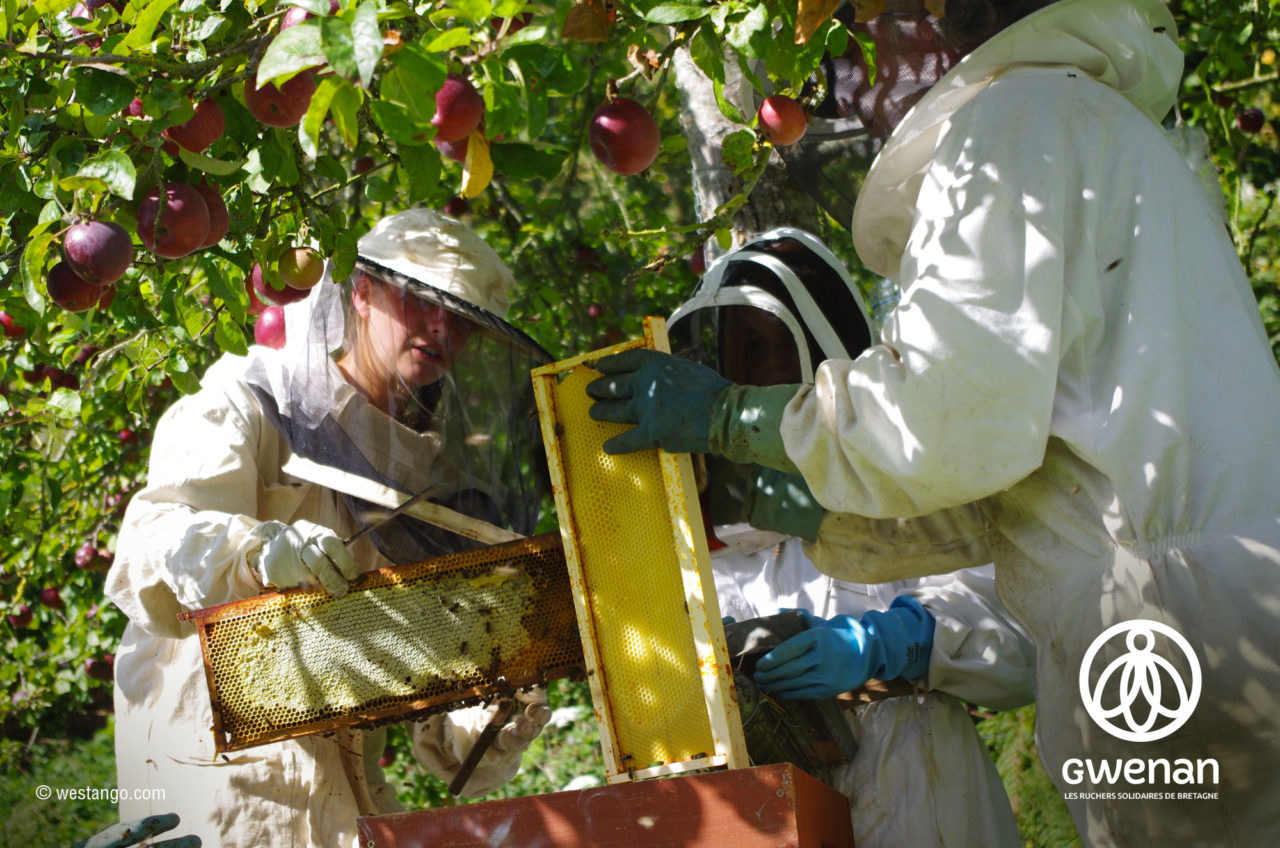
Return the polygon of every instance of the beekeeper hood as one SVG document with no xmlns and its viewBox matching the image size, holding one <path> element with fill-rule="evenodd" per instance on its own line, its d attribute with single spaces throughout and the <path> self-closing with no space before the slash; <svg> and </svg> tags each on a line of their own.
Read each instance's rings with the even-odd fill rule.
<svg viewBox="0 0 1280 848">
<path fill-rule="evenodd" d="M 740 248 L 719 258 L 707 271 L 691 298 L 679 307 L 668 320 L 672 352 L 706 364 L 734 382 L 762 385 L 813 381 L 814 369 L 825 359 L 855 359 L 872 341 L 871 326 L 863 296 L 842 262 L 815 236 L 797 228 L 777 228 L 759 235 Z M 752 469 L 708 454 L 705 507 L 714 526 L 741 522 L 746 484 L 755 477 Z"/>
<path fill-rule="evenodd" d="M 332 279 L 333 263 L 305 300 L 286 306 L 286 342 L 281 350 L 251 347 L 248 380 L 295 456 L 284 471 L 335 490 L 384 556 L 396 563 L 412 562 L 494 541 L 490 536 L 457 529 L 474 526 L 472 521 L 429 523 L 403 515 L 387 522 L 388 498 L 364 497 L 378 487 L 425 501 L 493 528 L 525 535 L 533 532 L 544 490 L 540 440 L 528 371 L 552 359 L 536 342 L 504 320 L 515 279 L 496 253 L 463 223 L 426 209 L 411 209 L 383 219 L 359 241 L 353 270 L 340 283 Z"/>
</svg>

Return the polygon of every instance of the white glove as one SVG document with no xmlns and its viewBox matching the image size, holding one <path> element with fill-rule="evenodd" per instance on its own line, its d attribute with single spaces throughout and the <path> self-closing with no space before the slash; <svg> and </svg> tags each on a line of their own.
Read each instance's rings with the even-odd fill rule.
<svg viewBox="0 0 1280 848">
<path fill-rule="evenodd" d="M 526 704 L 525 710 L 500 730 L 491 747 L 501 753 L 514 753 L 526 750 L 542 731 L 551 718 L 552 712 L 547 703 L 547 694 L 545 689 L 537 687 L 525 692 L 518 692 L 515 696 L 517 701 Z"/>
<path fill-rule="evenodd" d="M 269 521 L 260 526 L 259 531 L 265 540 L 258 554 L 256 570 L 264 585 L 282 590 L 299 586 L 310 588 L 322 587 L 333 597 L 342 597 L 348 592 L 348 582 L 361 575 L 361 569 L 340 539 L 332 530 L 312 522 L 300 519 L 291 524 Z"/>
</svg>

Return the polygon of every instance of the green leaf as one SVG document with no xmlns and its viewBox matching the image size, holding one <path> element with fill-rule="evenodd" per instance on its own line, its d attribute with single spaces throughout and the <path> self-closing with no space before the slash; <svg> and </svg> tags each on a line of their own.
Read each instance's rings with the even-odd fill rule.
<svg viewBox="0 0 1280 848">
<path fill-rule="evenodd" d="M 769 16 L 765 4 L 761 3 L 750 10 L 746 16 L 731 26 L 726 34 L 726 40 L 739 55 L 749 58 L 764 58 L 772 33 Z"/>
<path fill-rule="evenodd" d="M 428 125 L 435 113 L 435 95 L 445 80 L 446 70 L 439 57 L 421 54 L 412 48 L 405 48 L 395 55 L 392 61 L 393 66 L 383 77 L 379 95 L 381 99 L 396 104 L 405 110 L 410 121 Z"/>
<path fill-rule="evenodd" d="M 243 160 L 236 162 L 225 161 L 194 153 L 183 148 L 179 148 L 179 158 L 189 167 L 203 172 L 221 176 L 229 175 L 243 168 L 245 164 Z"/>
<path fill-rule="evenodd" d="M 76 70 L 75 95 L 78 102 L 90 113 L 98 115 L 116 115 L 128 105 L 135 95 L 134 83 L 128 76 L 109 71 L 81 66 Z"/>
<path fill-rule="evenodd" d="M 427 50 L 433 52 L 445 52 L 470 44 L 471 35 L 470 30 L 462 27 L 456 27 L 445 31 L 438 35 L 425 46 Z"/>
<path fill-rule="evenodd" d="M 490 0 L 451 0 L 448 5 L 452 9 L 457 11 L 462 17 L 476 24 L 486 24 L 493 15 L 493 7 Z"/>
<path fill-rule="evenodd" d="M 396 194 L 394 187 L 386 180 L 377 176 L 369 176 L 365 182 L 365 196 L 370 200 L 376 202 L 386 202 L 395 198 Z"/>
<path fill-rule="evenodd" d="M 354 150 L 359 140 L 358 111 L 363 102 L 363 92 L 344 79 L 335 93 L 331 106 L 331 110 L 337 130 L 348 150 Z"/>
<path fill-rule="evenodd" d="M 77 177 L 98 180 L 113 194 L 126 200 L 132 200 L 136 181 L 136 173 L 133 163 L 126 154 L 118 150 L 106 150 L 86 160 L 78 170 Z"/>
<path fill-rule="evenodd" d="M 422 125 L 413 121 L 406 110 L 392 103 L 380 100 L 370 103 L 371 113 L 375 123 L 398 145 L 420 145 L 428 143 L 434 135 L 434 128 L 429 125 Z"/>
<path fill-rule="evenodd" d="M 722 143 L 722 156 L 725 162 L 736 175 L 741 176 L 749 171 L 754 161 L 753 150 L 756 141 L 754 132 L 743 128 L 725 137 Z"/>
<path fill-rule="evenodd" d="M 220 349 L 224 351 L 239 355 L 245 355 L 248 351 L 248 345 L 243 331 L 239 324 L 225 311 L 219 314 L 214 327 L 214 338 Z"/>
<path fill-rule="evenodd" d="M 319 17 L 327 16 L 330 12 L 330 3 L 326 0 L 288 0 L 287 5 L 300 7 Z"/>
<path fill-rule="evenodd" d="M 329 65 L 338 75 L 349 79 L 357 74 L 352 24 L 344 18 L 334 16 L 322 18 L 319 23 L 321 34 L 321 46 L 323 54 Z"/>
<path fill-rule="evenodd" d="M 305 155 L 314 160 L 318 155 L 318 145 L 320 134 L 336 93 L 342 82 L 339 77 L 332 76 L 321 79 L 311 100 L 307 111 L 301 123 L 299 131 L 299 143 Z"/>
<path fill-rule="evenodd" d="M 527 0 L 499 0 L 492 6 L 492 15 L 499 18 L 505 18 L 514 17 L 523 11 L 527 5 Z"/>
<path fill-rule="evenodd" d="M 370 85 L 374 72 L 382 58 L 383 48 L 382 34 L 378 25 L 377 2 L 364 2 L 357 10 L 351 26 L 355 63 L 359 77 L 365 88 Z"/>
<path fill-rule="evenodd" d="M 713 90 L 717 104 L 722 114 L 728 119 L 736 123 L 743 124 L 747 123 L 747 119 L 737 107 L 727 99 L 724 93 L 724 85 L 722 81 L 713 81 Z"/>
<path fill-rule="evenodd" d="M 79 415 L 81 408 L 81 398 L 78 392 L 65 388 L 59 388 L 53 392 L 48 401 L 48 407 L 53 409 L 58 417 L 72 419 Z"/>
<path fill-rule="evenodd" d="M 40 291 L 44 276 L 44 268 L 49 247 L 55 241 L 55 234 L 46 233 L 29 241 L 24 249 L 20 265 L 20 274 L 23 285 L 24 296 L 29 306 L 39 315 L 43 315 L 46 307 L 45 301 Z"/>
<path fill-rule="evenodd" d="M 703 24 L 696 32 L 690 42 L 690 54 L 694 63 L 709 80 L 723 84 L 725 78 L 724 55 L 713 28 Z"/>
<path fill-rule="evenodd" d="M 314 21 L 305 21 L 284 31 L 275 37 L 267 48 L 258 67 L 255 85 L 260 88 L 268 82 L 274 82 L 277 86 L 303 70 L 324 64 L 326 54 L 322 48 L 320 24 Z"/>
<path fill-rule="evenodd" d="M 877 66 L 876 61 L 877 53 L 875 41 L 870 34 L 863 32 L 854 32 L 853 36 L 858 44 L 869 73 L 868 86 L 875 85 L 877 73 Z"/>
<path fill-rule="evenodd" d="M 151 0 L 138 13 L 133 22 L 133 27 L 121 45 L 129 51 L 142 49 L 149 45 L 161 18 L 177 0 Z M 135 5 L 140 0 L 134 0 Z"/>
<path fill-rule="evenodd" d="M 563 148 L 541 148 L 524 142 L 502 142 L 491 144 L 491 154 L 495 170 L 513 178 L 521 180 L 530 179 L 550 180 L 557 176 L 563 166 L 567 153 Z"/>
<path fill-rule="evenodd" d="M 644 19 L 650 23 L 661 24 L 674 24 L 703 18 L 710 14 L 712 7 L 706 5 L 670 3 L 657 5 L 643 14 Z"/>
<path fill-rule="evenodd" d="M 172 381 L 174 386 L 184 394 L 193 394 L 200 389 L 199 380 L 191 371 L 189 364 L 184 356 L 177 352 L 172 352 L 166 363 L 165 373 Z"/>
<path fill-rule="evenodd" d="M 400 167 L 406 178 L 408 186 L 408 196 L 406 200 L 411 204 L 425 199 L 439 183 L 441 166 L 440 157 L 424 147 L 406 146 L 398 150 Z"/>
</svg>

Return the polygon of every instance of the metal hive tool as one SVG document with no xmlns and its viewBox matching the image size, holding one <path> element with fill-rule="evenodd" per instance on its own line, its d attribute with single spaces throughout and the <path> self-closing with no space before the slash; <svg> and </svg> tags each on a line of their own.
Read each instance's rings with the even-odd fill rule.
<svg viewBox="0 0 1280 848">
<path fill-rule="evenodd" d="M 216 749 L 229 751 L 353 725 L 414 718 L 582 672 L 584 663 L 560 538 L 551 533 L 364 574 L 340 600 L 321 592 L 288 591 L 181 614 L 199 630 L 213 710 Z"/>
<path fill-rule="evenodd" d="M 599 725 L 606 771 L 610 782 L 664 775 L 716 766 L 743 767 L 749 764 L 699 508 L 684 496 L 696 492 L 690 457 L 652 450 L 619 456 L 605 455 L 601 445 L 626 427 L 591 420 L 584 386 L 600 374 L 589 365 L 605 355 L 636 347 L 667 349 L 665 321 L 647 318 L 644 338 L 533 370 L 533 379 L 590 683 Z"/>
</svg>

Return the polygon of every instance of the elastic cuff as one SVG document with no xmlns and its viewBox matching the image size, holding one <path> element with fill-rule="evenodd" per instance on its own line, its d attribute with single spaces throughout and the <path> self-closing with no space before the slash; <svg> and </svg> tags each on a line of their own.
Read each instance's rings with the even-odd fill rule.
<svg viewBox="0 0 1280 848">
<path fill-rule="evenodd" d="M 798 475 L 800 471 L 787 455 L 780 431 L 785 408 L 801 387 L 798 383 L 763 387 L 735 385 L 724 389 L 716 399 L 711 411 L 708 439 L 709 451 L 741 464 L 754 463 Z"/>
</svg>

